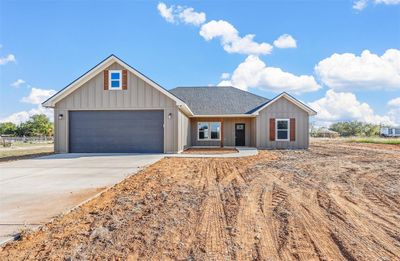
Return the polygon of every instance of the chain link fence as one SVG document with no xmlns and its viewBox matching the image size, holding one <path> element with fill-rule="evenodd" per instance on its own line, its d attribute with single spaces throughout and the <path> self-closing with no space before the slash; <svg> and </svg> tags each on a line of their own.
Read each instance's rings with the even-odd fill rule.
<svg viewBox="0 0 400 261">
<path fill-rule="evenodd" d="M 53 137 L 42 136 L 24 137 L 26 136 L 21 137 L 7 136 L 0 136 L 0 146 L 6 147 L 10 147 L 13 143 L 24 143 L 37 144 L 41 143 L 45 144 L 49 143 L 53 143 Z"/>
</svg>

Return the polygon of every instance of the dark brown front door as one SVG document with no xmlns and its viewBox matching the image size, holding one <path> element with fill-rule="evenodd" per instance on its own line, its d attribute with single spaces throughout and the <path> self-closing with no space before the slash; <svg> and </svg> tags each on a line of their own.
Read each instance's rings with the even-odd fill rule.
<svg viewBox="0 0 400 261">
<path fill-rule="evenodd" d="M 235 146 L 245 146 L 245 124 L 241 123 L 237 123 L 236 125 L 235 123 Z"/>
</svg>

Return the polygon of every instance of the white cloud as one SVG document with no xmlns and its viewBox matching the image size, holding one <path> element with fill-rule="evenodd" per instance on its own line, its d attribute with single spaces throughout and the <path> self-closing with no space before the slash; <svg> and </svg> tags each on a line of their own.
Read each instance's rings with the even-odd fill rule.
<svg viewBox="0 0 400 261">
<path fill-rule="evenodd" d="M 17 88 L 21 86 L 21 85 L 26 83 L 25 81 L 21 79 L 17 79 L 16 81 L 10 84 L 11 86 Z"/>
<path fill-rule="evenodd" d="M 367 5 L 367 2 L 369 1 L 365 0 L 359 0 L 355 2 L 354 1 L 353 7 L 354 9 L 359 10 L 359 11 L 364 9 Z"/>
<path fill-rule="evenodd" d="M 333 90 L 328 90 L 323 98 L 310 103 L 309 106 L 319 113 L 315 117 L 317 121 L 317 125 L 324 126 L 328 126 L 334 122 L 343 121 L 350 121 L 355 120 L 370 123 L 381 124 L 379 123 L 390 124 L 394 124 L 394 118 L 390 116 L 382 116 L 375 114 L 372 108 L 367 103 L 358 101 L 356 96 L 352 93 L 348 92 L 336 92 Z"/>
<path fill-rule="evenodd" d="M 236 68 L 229 80 L 222 81 L 217 85 L 221 86 L 230 85 L 246 90 L 251 87 L 276 92 L 280 92 L 284 91 L 296 93 L 301 93 L 315 91 L 321 88 L 321 86 L 317 84 L 313 76 L 303 75 L 298 76 L 281 70 L 280 68 L 273 67 L 269 67 L 257 56 L 250 55 Z"/>
<path fill-rule="evenodd" d="M 278 39 L 273 42 L 274 46 L 275 46 L 278 48 L 296 48 L 297 46 L 296 41 L 291 35 L 287 34 L 282 34 Z"/>
<path fill-rule="evenodd" d="M 229 80 L 222 80 L 221 82 L 216 85 L 218 86 L 233 86 L 232 82 Z"/>
<path fill-rule="evenodd" d="M 381 56 L 374 54 L 367 50 L 363 51 L 359 57 L 351 53 L 335 54 L 319 62 L 315 67 L 315 72 L 324 84 L 333 89 L 338 90 L 354 90 L 358 89 L 363 90 L 367 89 L 371 90 L 386 89 L 391 90 L 400 89 L 400 50 L 394 49 L 389 49 Z"/>
<path fill-rule="evenodd" d="M 391 5 L 400 4 L 400 0 L 375 0 L 374 2 L 377 4 L 382 4 Z"/>
<path fill-rule="evenodd" d="M 38 114 L 44 114 L 51 120 L 49 121 L 53 121 L 53 109 L 45 108 L 40 105 L 37 106 L 39 107 L 26 111 L 22 111 L 14 113 L 0 120 L 0 122 L 13 122 L 11 123 L 19 124 L 26 121 L 32 116 Z"/>
<path fill-rule="evenodd" d="M 229 53 L 252 54 L 260 55 L 261 54 L 270 54 L 273 48 L 270 44 L 264 42 L 262 43 L 258 43 L 253 40 L 255 36 L 254 34 L 249 34 L 242 37 L 239 36 L 239 33 L 235 27 L 227 21 L 221 20 L 217 21 L 213 20 L 201 26 L 200 34 L 204 39 L 208 41 L 216 38 L 220 38 L 221 45 L 223 46 L 224 50 Z"/>
<path fill-rule="evenodd" d="M 21 102 L 29 103 L 34 104 L 40 104 L 47 99 L 56 93 L 56 91 L 54 90 L 48 90 L 36 88 L 32 88 L 30 93 L 27 97 L 23 97 L 21 100 Z"/>
<path fill-rule="evenodd" d="M 388 104 L 389 107 L 388 116 L 394 121 L 395 125 L 396 125 L 400 126 L 400 96 L 389 101 Z"/>
<path fill-rule="evenodd" d="M 171 5 L 169 8 L 165 3 L 161 2 L 157 5 L 157 8 L 161 16 L 168 22 L 173 23 L 182 22 L 186 24 L 191 24 L 197 26 L 198 26 L 202 24 L 206 21 L 206 16 L 204 12 L 195 12 L 193 8 L 191 7 L 187 7 L 187 8 L 179 5 L 177 6 Z"/>
<path fill-rule="evenodd" d="M 264 42 L 258 43 L 254 41 L 255 34 L 248 34 L 241 38 L 236 28 L 228 22 L 223 20 L 217 21 L 213 20 L 205 24 L 207 15 L 203 12 L 195 12 L 192 7 L 185 7 L 178 5 L 177 6 L 171 5 L 169 8 L 164 2 L 160 2 L 157 7 L 161 16 L 167 21 L 171 23 L 177 23 L 181 22 L 187 24 L 198 26 L 202 25 L 201 29 L 199 33 L 205 40 L 209 41 L 215 38 L 220 38 L 220 42 L 226 52 L 230 53 L 251 54 L 270 54 L 274 46 Z"/>
<path fill-rule="evenodd" d="M 353 3 L 353 8 L 359 11 L 363 10 L 370 2 L 373 2 L 374 4 L 378 4 L 393 5 L 400 4 L 400 0 L 358 0 Z"/>
<path fill-rule="evenodd" d="M 29 103 L 37 105 L 37 107 L 26 111 L 22 111 L 14 113 L 0 120 L 0 122 L 12 122 L 16 124 L 27 121 L 31 116 L 38 114 L 45 114 L 53 122 L 53 111 L 52 109 L 41 107 L 41 103 L 51 96 L 57 92 L 53 90 L 48 90 L 36 88 L 32 88 L 30 94 L 26 97 L 21 98 L 21 102 Z"/>
<path fill-rule="evenodd" d="M 175 20 L 173 12 L 173 6 L 172 6 L 168 8 L 165 3 L 160 2 L 157 6 L 157 8 L 160 14 L 167 22 L 174 23 L 175 21 Z"/>
<path fill-rule="evenodd" d="M 388 102 L 388 106 L 397 107 L 395 106 L 400 107 L 400 97 L 396 97 L 398 98 L 395 98 L 391 100 Z"/>
<path fill-rule="evenodd" d="M 223 80 L 229 79 L 230 77 L 230 73 L 228 73 L 224 72 L 226 73 L 222 73 L 220 78 Z"/>
<path fill-rule="evenodd" d="M 11 62 L 16 62 L 16 59 L 14 55 L 12 54 L 8 54 L 8 55 L 4 57 L 0 57 L 0 65 L 4 65 Z"/>
<path fill-rule="evenodd" d="M 183 9 L 183 11 L 179 13 L 179 17 L 184 23 L 188 24 L 192 24 L 198 26 L 202 24 L 206 21 L 206 16 L 204 12 L 195 12 L 193 8 L 190 7 L 188 8 Z"/>
<path fill-rule="evenodd" d="M 221 20 L 217 21 L 213 20 L 205 24 L 201 27 L 200 34 L 204 39 L 208 41 L 211 40 L 216 37 L 221 37 L 221 41 L 224 43 L 228 43 L 233 41 L 237 39 L 238 37 L 238 32 L 235 27 L 228 22 Z"/>
</svg>

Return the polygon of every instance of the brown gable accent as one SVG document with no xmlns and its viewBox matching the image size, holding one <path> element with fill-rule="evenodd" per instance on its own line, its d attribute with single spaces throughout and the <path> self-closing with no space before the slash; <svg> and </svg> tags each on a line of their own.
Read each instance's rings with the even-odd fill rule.
<svg viewBox="0 0 400 261">
<path fill-rule="evenodd" d="M 109 88 L 109 72 L 108 70 L 104 70 L 104 90 L 108 90 Z"/>
<path fill-rule="evenodd" d="M 128 79 L 127 74 L 128 76 L 127 70 L 122 70 L 122 90 L 127 90 L 128 88 L 127 77 Z"/>
<path fill-rule="evenodd" d="M 296 119 L 294 118 L 290 118 L 290 141 L 295 141 L 296 131 Z"/>
<path fill-rule="evenodd" d="M 275 141 L 275 128 L 276 130 L 275 123 L 275 118 L 270 118 L 269 123 L 270 127 L 269 125 L 269 137 L 270 141 Z"/>
</svg>

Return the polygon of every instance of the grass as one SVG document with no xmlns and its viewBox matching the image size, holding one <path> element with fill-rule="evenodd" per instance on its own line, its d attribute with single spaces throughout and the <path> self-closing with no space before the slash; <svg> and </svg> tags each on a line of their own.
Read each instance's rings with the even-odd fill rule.
<svg viewBox="0 0 400 261">
<path fill-rule="evenodd" d="M 35 142 L 37 143 L 31 142 L 27 142 L 15 141 L 17 142 L 12 142 L 11 148 L 22 147 L 31 147 L 46 146 L 53 143 L 50 142 L 39 142 L 41 143 Z M 0 143 L 0 151 L 2 147 L 3 148 Z"/>
<path fill-rule="evenodd" d="M 348 139 L 348 142 L 363 143 L 382 144 L 396 145 L 400 145 L 400 138 L 390 138 L 372 137 L 354 137 Z"/>
<path fill-rule="evenodd" d="M 22 159 L 31 158 L 39 156 L 48 155 L 54 153 L 54 149 L 53 144 L 31 144 L 28 146 L 21 146 L 15 147 L 13 144 L 11 147 L 7 148 L 0 147 L 0 161 L 6 161 Z"/>
</svg>

